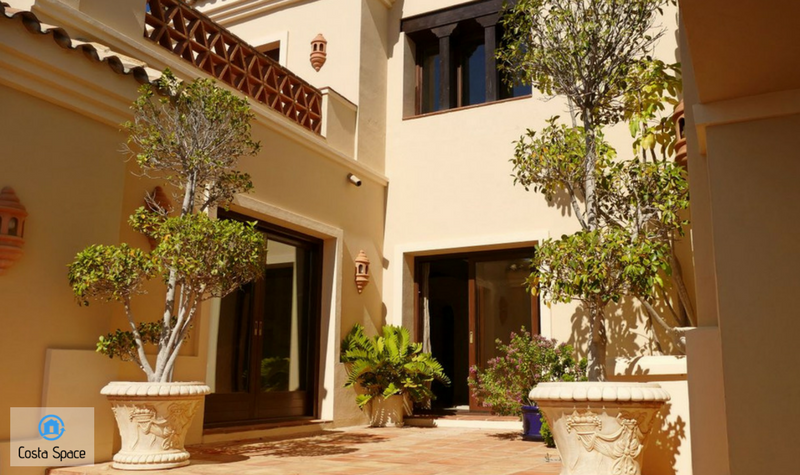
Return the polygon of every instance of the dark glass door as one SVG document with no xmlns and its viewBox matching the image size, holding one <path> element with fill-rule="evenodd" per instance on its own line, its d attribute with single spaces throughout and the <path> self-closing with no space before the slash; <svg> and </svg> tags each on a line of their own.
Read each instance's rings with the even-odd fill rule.
<svg viewBox="0 0 800 475">
<path fill-rule="evenodd" d="M 263 278 L 244 286 L 221 300 L 218 320 L 213 393 L 206 398 L 205 424 L 209 426 L 295 418 L 314 417 L 316 404 L 316 367 L 318 342 L 321 256 L 321 244 L 318 240 L 259 222 L 258 229 L 266 235 L 268 248 L 267 261 Z M 246 219 L 236 214 L 225 217 Z"/>
<path fill-rule="evenodd" d="M 512 331 L 519 331 L 522 326 L 534 334 L 539 334 L 538 299 L 527 291 L 525 284 L 534 248 L 483 252 L 420 258 L 416 259 L 417 311 L 417 328 L 416 337 L 441 363 L 453 384 L 448 388 L 434 382 L 433 389 L 438 398 L 433 403 L 435 409 L 468 409 L 472 411 L 489 411 L 472 398 L 467 385 L 468 369 L 472 366 L 484 367 L 487 361 L 496 356 L 496 339 L 508 343 Z"/>
<path fill-rule="evenodd" d="M 470 292 L 470 366 L 484 367 L 487 361 L 498 356 L 496 345 L 497 339 L 508 344 L 512 332 L 519 332 L 522 326 L 534 334 L 539 334 L 539 316 L 537 300 L 526 288 L 526 279 L 530 272 L 531 253 L 524 254 L 504 253 L 496 255 L 484 255 L 471 259 Z M 475 398 L 470 394 L 470 411 L 487 411 L 490 409 L 480 406 Z"/>
</svg>

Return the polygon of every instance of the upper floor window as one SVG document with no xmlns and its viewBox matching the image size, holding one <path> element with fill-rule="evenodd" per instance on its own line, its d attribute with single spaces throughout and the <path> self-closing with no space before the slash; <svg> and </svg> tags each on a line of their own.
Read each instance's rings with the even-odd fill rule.
<svg viewBox="0 0 800 475">
<path fill-rule="evenodd" d="M 415 113 L 422 114 L 528 95 L 532 92 L 530 86 L 511 85 L 503 79 L 497 69 L 495 52 L 502 34 L 498 21 L 503 0 L 483 0 L 403 20 L 401 28 L 415 45 L 416 83 Z"/>
<path fill-rule="evenodd" d="M 280 63 L 280 41 L 275 41 L 262 45 L 256 48 L 257 51 L 274 60 L 276 63 Z"/>
</svg>

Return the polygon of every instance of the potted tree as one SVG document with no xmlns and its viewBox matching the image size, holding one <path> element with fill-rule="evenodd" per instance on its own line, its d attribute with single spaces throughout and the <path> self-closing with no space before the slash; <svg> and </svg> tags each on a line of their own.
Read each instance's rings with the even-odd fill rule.
<svg viewBox="0 0 800 475">
<path fill-rule="evenodd" d="M 129 150 L 146 176 L 162 177 L 176 190 L 181 204 L 177 213 L 172 214 L 151 197 L 148 207 L 139 208 L 130 218 L 129 225 L 157 242 L 151 253 L 128 245 L 92 245 L 80 252 L 69 267 L 69 283 L 80 304 L 88 305 L 89 300 L 122 302 L 130 327 L 98 338 L 97 351 L 110 357 L 135 362 L 145 375 L 148 382 L 112 382 L 100 391 L 111 401 L 122 439 L 122 448 L 113 458 L 113 468 L 136 470 L 170 468 L 189 464 L 189 454 L 184 448 L 184 440 L 192 419 L 209 387 L 199 382 L 172 382 L 174 366 L 182 344 L 192 328 L 201 301 L 214 297 L 222 297 L 242 284 L 262 275 L 266 249 L 265 239 L 251 224 L 211 219 L 205 211 L 229 203 L 237 192 L 247 192 L 252 186 L 249 176 L 234 170 L 239 156 L 257 153 L 259 145 L 250 138 L 251 113 L 246 101 L 204 79 L 185 84 L 166 71 L 155 86 L 143 85 L 133 106 L 134 120 L 124 125 L 129 133 Z M 143 292 L 143 282 L 158 275 L 166 283 L 164 311 L 153 321 L 140 321 L 135 318 L 131 301 L 134 296 Z M 158 348 L 153 365 L 146 350 L 148 344 Z"/>
<path fill-rule="evenodd" d="M 652 47 L 661 34 L 653 29 L 657 17 L 670 0 L 639 0 L 620 2 L 581 0 L 520 0 L 506 10 L 503 22 L 506 32 L 500 57 L 509 73 L 532 84 L 545 94 L 564 96 L 571 112 L 571 126 L 552 118 L 539 134 L 530 131 L 517 142 L 513 161 L 516 183 L 543 193 L 550 202 L 560 200 L 580 222 L 579 232 L 542 242 L 536 253 L 529 282 L 549 302 L 582 301 L 589 319 L 588 382 L 539 384 L 529 395 L 536 401 L 549 422 L 564 463 L 563 475 L 620 473 L 639 474 L 642 448 L 654 414 L 670 396 L 656 384 L 605 383 L 606 306 L 627 296 L 639 300 L 651 319 L 664 328 L 679 349 L 682 343 L 680 330 L 668 325 L 652 305 L 666 275 L 672 274 L 681 286 L 673 248 L 675 239 L 682 234 L 682 211 L 688 207 L 688 191 L 683 169 L 668 159 L 674 145 L 674 131 L 662 113 L 665 103 L 675 104 L 680 85 L 675 66 L 651 58 Z M 615 151 L 604 139 L 602 128 L 627 121 L 634 139 L 634 159 L 619 160 Z"/>
<path fill-rule="evenodd" d="M 436 380 L 446 385 L 450 385 L 450 380 L 445 374 L 441 365 L 431 354 L 422 352 L 422 344 L 411 342 L 408 331 L 404 327 L 385 325 L 382 329 L 382 334 L 371 338 L 367 337 L 362 326 L 357 323 L 342 342 L 340 360 L 345 363 L 347 371 L 347 380 L 344 386 L 356 389 L 356 402 L 361 409 L 368 412 L 371 426 L 380 427 L 390 424 L 401 426 L 405 414 L 409 413 L 412 404 L 424 404 L 435 397 L 431 390 L 431 382 Z"/>
<path fill-rule="evenodd" d="M 504 344 L 501 339 L 496 341 L 498 356 L 487 361 L 485 368 L 471 367 L 468 382 L 471 392 L 483 406 L 492 408 L 492 412 L 502 415 L 514 415 L 523 418 L 523 440 L 543 441 L 549 446 L 553 446 L 554 442 L 546 422 L 542 421 L 539 409 L 529 397 L 529 390 L 542 382 L 561 381 L 585 381 L 586 360 L 576 361 L 573 347 L 538 335 L 531 335 L 523 326 L 519 332 L 512 332 L 508 344 Z"/>
</svg>

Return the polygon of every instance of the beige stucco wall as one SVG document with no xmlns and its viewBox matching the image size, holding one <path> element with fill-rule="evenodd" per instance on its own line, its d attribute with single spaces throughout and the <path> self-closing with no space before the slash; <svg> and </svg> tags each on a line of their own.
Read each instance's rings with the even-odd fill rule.
<svg viewBox="0 0 800 475">
<path fill-rule="evenodd" d="M 70 406 L 81 398 L 64 399 L 65 389 L 83 381 L 92 382 L 84 387 L 86 397 L 80 405 L 96 407 L 97 426 L 112 423 L 108 407 L 96 397 L 101 386 L 90 375 L 110 376 L 115 371 L 98 355 L 80 365 L 72 365 L 68 359 L 58 359 L 62 366 L 45 368 L 49 349 L 86 350 L 93 353 L 95 338 L 109 329 L 110 317 L 109 308 L 98 304 L 83 309 L 75 303 L 66 280 L 66 266 L 80 249 L 91 243 L 118 243 L 122 198 L 119 192 L 124 182 L 124 164 L 117 152 L 122 136 L 114 129 L 49 103 L 0 85 L 0 103 L 12 113 L 0 114 L 0 140 L 3 144 L 0 172 L 2 184 L 14 187 L 29 214 L 25 226 L 25 255 L 0 281 L 3 328 L 0 352 L 2 389 L 0 399 L 5 410 L 0 413 L 0 442 L 9 439 L 9 408 L 20 406 Z M 96 443 L 98 454 L 110 455 L 110 439 L 97 436 Z M 4 466 L 8 464 L 6 450 L 0 453 Z M 49 388 L 42 387 L 49 380 Z M 57 389 L 58 384 L 69 384 Z"/>
<path fill-rule="evenodd" d="M 229 18 L 223 2 L 199 2 L 196 7 L 217 19 L 239 37 L 256 46 L 278 39 L 285 50 L 285 65 L 293 72 L 317 88 L 331 88 L 359 107 L 357 118 L 358 129 L 353 157 L 379 172 L 383 172 L 385 148 L 386 66 L 388 51 L 386 34 L 387 8 L 381 0 L 317 0 L 308 2 L 288 2 L 281 8 L 275 8 L 264 14 L 242 15 Z M 310 64 L 311 41 L 320 32 L 327 39 L 327 61 L 318 72 Z M 250 8 L 269 7 L 269 2 L 255 2 Z M 220 9 L 227 13 L 220 15 Z"/>
<path fill-rule="evenodd" d="M 270 11 L 268 15 L 251 17 L 233 24 L 224 23 L 229 30 L 252 45 L 257 46 L 270 42 L 274 38 L 287 38 L 286 44 L 281 44 L 281 48 L 286 50 L 286 67 L 294 73 L 317 88 L 331 87 L 353 102 L 358 102 L 358 75 L 360 55 L 360 41 L 359 28 L 361 12 L 360 6 L 349 0 L 318 0 L 309 2 L 297 2 L 289 7 Z M 309 60 L 311 49 L 311 40 L 321 33 L 327 40 L 327 60 L 319 72 L 315 71 Z M 197 7 L 202 11 L 208 11 L 215 5 L 200 3 Z"/>
<path fill-rule="evenodd" d="M 694 79 L 695 75 L 691 52 L 682 28 L 681 35 L 681 53 L 683 61 L 684 92 L 689 178 L 692 207 L 692 233 L 694 289 L 696 293 L 697 328 L 687 334 L 687 358 L 690 405 L 693 423 L 692 430 L 693 470 L 699 474 L 720 475 L 729 473 L 726 409 L 722 369 L 722 357 L 718 321 L 716 290 L 717 280 L 712 239 L 713 229 L 707 158 L 700 154 L 693 105 L 698 102 L 698 93 Z"/>
<path fill-rule="evenodd" d="M 371 331 L 386 322 L 412 326 L 411 279 L 414 255 L 523 246 L 578 229 L 570 210 L 548 205 L 541 196 L 512 185 L 510 159 L 514 141 L 528 128 L 539 128 L 550 115 L 567 116 L 563 101 L 546 101 L 540 95 L 407 120 L 411 56 L 405 37 L 398 31 L 401 18 L 463 2 L 451 1 L 397 0 L 390 11 L 379 1 L 319 0 L 293 3 L 288 7 L 230 25 L 236 34 L 253 43 L 281 38 L 288 46 L 284 59 L 288 68 L 317 87 L 329 86 L 358 107 L 340 101 L 327 104 L 335 122 L 325 126 L 333 136 L 329 142 L 297 127 L 261 105 L 254 105 L 257 118 L 252 132 L 264 147 L 258 156 L 242 159 L 241 168 L 253 176 L 256 191 L 233 204 L 237 211 L 324 239 L 326 279 L 323 283 L 322 374 L 322 416 L 342 425 L 362 421 L 349 392 L 342 389 L 343 371 L 337 361 L 339 337 L 359 321 Z M 60 92 L 42 91 L 18 81 L 0 90 L 0 102 L 21 113 L 0 117 L 3 142 L 41 167 L 70 165 L 64 173 L 36 177 L 28 162 L 3 160 L 1 177 L 15 187 L 31 213 L 26 257 L 6 276 L 0 277 L 0 297 L 9 296 L 18 315 L 8 335 L 16 336 L 3 354 L 11 358 L 23 341 L 28 362 L 3 374 L 2 382 L 24 377 L 31 379 L 0 400 L 9 405 L 56 401 L 69 395 L 76 404 L 97 405 L 104 431 L 113 423 L 95 389 L 85 391 L 83 400 L 66 390 L 71 381 L 64 371 L 45 372 L 44 363 L 48 349 L 79 349 L 78 353 L 50 353 L 64 368 L 93 364 L 89 386 L 112 378 L 141 379 L 140 371 L 131 365 L 117 366 L 91 353 L 97 336 L 126 323 L 119 308 L 102 304 L 79 310 L 69 294 L 64 267 L 78 250 L 91 243 L 127 241 L 146 248 L 146 239 L 127 228 L 126 219 L 158 181 L 143 181 L 133 176 L 118 151 L 124 138 L 114 125 L 126 119 L 136 85 L 132 78 L 114 74 L 106 65 L 88 62 L 81 54 L 58 48 L 49 36 L 32 35 L 17 24 L 13 39 L 29 49 L 24 53 L 42 64 L 56 63 L 74 82 L 54 81 L 55 73 L 30 69 L 29 76 L 46 76 Z M 55 0 L 38 0 L 51 22 L 68 25 L 68 30 L 144 60 L 158 68 L 168 66 L 186 79 L 198 74 L 193 67 L 140 38 L 136 15 L 122 15 L 122 27 L 104 25 L 101 10 L 93 20 Z M 215 344 L 208 328 L 213 305 L 206 305 L 177 365 L 176 380 L 205 380 L 209 345 Z M 572 305 L 541 306 L 543 334 L 582 345 L 587 334 Z M 624 308 L 625 322 L 611 328 L 610 355 L 650 352 L 644 322 L 636 312 Z M 372 261 L 370 285 L 359 295 L 353 281 L 352 262 L 362 248 Z M 328 40 L 328 63 L 317 73 L 308 63 L 309 40 L 322 31 Z M 158 314 L 162 305 L 159 284 L 153 283 L 149 294 L 135 305 L 142 315 Z M 624 126 L 608 132 L 620 154 L 628 152 L 630 139 Z M 676 48 L 670 35 L 659 45 L 659 56 L 669 58 Z M 203 440 L 199 417 L 189 435 L 189 443 Z M 362 177 L 361 188 L 347 182 L 348 172 Z M 38 315 L 45 330 L 30 326 L 29 315 Z M 26 292 L 31 288 L 50 299 L 33 299 Z M 143 0 L 125 0 L 127 7 L 137 9 Z M 103 453 L 110 454 L 111 446 L 103 436 Z M 48 381 L 48 390 L 43 397 L 42 381 Z M 382 171 L 392 178 L 388 189 Z M 47 222 L 47 232 L 36 233 Z"/>
<path fill-rule="evenodd" d="M 757 8 L 755 4 L 710 0 L 706 2 L 683 2 L 686 50 L 691 51 L 693 97 L 686 102 L 692 118 L 687 123 L 697 151 L 689 156 L 692 175 L 693 206 L 703 205 L 704 213 L 695 217 L 695 236 L 698 309 L 705 309 L 701 328 L 688 336 L 689 348 L 690 397 L 693 417 L 694 463 L 697 473 L 722 474 L 781 473 L 795 472 L 796 458 L 783 441 L 794 440 L 800 413 L 793 403 L 800 389 L 794 370 L 800 359 L 794 348 L 799 325 L 797 306 L 793 298 L 800 283 L 796 270 L 800 261 L 797 249 L 799 208 L 797 180 L 800 176 L 796 135 L 800 119 L 800 68 L 791 49 L 797 46 L 799 31 L 791 26 L 800 5 L 788 1 L 770 8 Z M 753 445 L 766 440 L 774 441 L 755 451 Z"/>
<path fill-rule="evenodd" d="M 144 375 L 131 364 L 120 365 L 93 353 L 97 336 L 127 324 L 119 307 L 94 303 L 88 308 L 77 307 L 66 283 L 66 266 L 79 250 L 92 243 L 112 244 L 124 241 L 147 249 L 147 241 L 127 226 L 127 216 L 142 203 L 144 193 L 162 182 L 133 176 L 134 163 L 125 163 L 119 151 L 125 138 L 116 125 L 128 118 L 128 105 L 136 95 L 137 84 L 131 77 L 115 74 L 106 64 L 90 62 L 82 53 L 59 47 L 49 35 L 33 35 L 15 21 L 2 19 L 0 57 L 0 104 L 13 114 L 0 114 L 0 134 L 4 147 L 0 167 L 1 186 L 13 185 L 31 215 L 26 224 L 26 255 L 0 282 L 0 295 L 5 309 L 0 359 L 16 363 L 4 365 L 0 377 L 4 388 L 0 396 L 1 406 L 70 405 L 96 407 L 97 461 L 108 460 L 115 445 L 114 426 L 106 401 L 98 396 L 99 388 L 112 379 L 141 380 Z M 350 392 L 342 389 L 343 372 L 338 360 L 338 340 L 357 321 L 376 328 L 385 316 L 381 303 L 383 230 L 386 180 L 311 133 L 289 122 L 261 105 L 253 105 L 257 118 L 253 126 L 254 137 L 264 145 L 260 155 L 242 160 L 241 169 L 252 174 L 256 192 L 237 200 L 234 210 L 323 238 L 326 275 L 323 282 L 321 398 L 320 416 L 341 425 L 363 421 Z M 213 306 L 205 304 L 192 336 L 185 344 L 174 375 L 177 380 L 202 380 L 206 379 L 208 347 L 215 344 L 207 328 Z M 120 44 L 120 49 L 147 52 L 180 73 L 192 70 L 176 58 L 141 45 L 127 43 L 111 29 L 86 20 L 79 12 L 67 11 L 49 1 L 51 21 L 62 14 L 72 30 Z M 160 315 L 164 301 L 158 282 L 148 285 L 150 293 L 135 302 L 134 310 L 145 319 Z M 359 295 L 353 280 L 352 261 L 362 248 L 373 262 L 370 285 Z M 340 144 L 356 143 L 348 105 L 341 105 L 344 118 L 335 126 Z M 194 423 L 187 442 L 196 443 L 202 441 L 202 415 Z M 0 418 L 0 446 L 8 439 L 8 410 Z M 357 188 L 346 179 L 349 172 L 360 175 L 363 185 Z M 22 80 L 20 70 L 35 80 Z M 0 459 L 7 465 L 7 449 Z"/>
<path fill-rule="evenodd" d="M 543 128 L 547 118 L 557 115 L 568 122 L 568 108 L 562 99 L 549 100 L 536 91 L 529 97 L 409 118 L 413 115 L 414 67 L 413 52 L 404 34 L 399 31 L 400 19 L 467 2 L 448 0 L 398 0 L 392 9 L 389 21 L 390 54 L 388 78 L 387 133 L 387 174 L 391 179 L 388 196 L 385 254 L 389 260 L 384 288 L 384 300 L 392 322 L 413 326 L 413 255 L 518 247 L 550 237 L 556 238 L 579 229 L 569 205 L 549 205 L 541 195 L 513 185 L 512 168 L 513 144 L 526 130 Z M 608 353 L 610 357 L 649 354 L 653 349 L 643 316 L 630 305 L 619 309 L 610 309 Z M 585 347 L 588 323 L 576 314 L 576 304 L 541 306 L 542 334 Z M 676 61 L 676 11 L 670 8 L 659 23 L 667 32 L 656 47 L 656 56 L 670 62 Z M 607 130 L 607 137 L 621 157 L 631 156 L 631 139 L 626 125 Z"/>
<path fill-rule="evenodd" d="M 755 456 L 749 452 L 753 440 L 784 440 L 793 433 L 786 425 L 773 423 L 761 424 L 749 421 L 795 421 L 800 419 L 800 410 L 791 402 L 800 391 L 800 385 L 794 377 L 776 378 L 775 371 L 795 367 L 800 361 L 793 342 L 800 329 L 794 294 L 800 286 L 800 254 L 796 252 L 797 238 L 800 234 L 800 190 L 797 186 L 800 170 L 795 137 L 800 123 L 800 114 L 784 117 L 710 127 L 707 132 L 708 144 L 709 182 L 714 229 L 713 242 L 717 274 L 721 345 L 731 472 L 737 474 L 777 472 L 796 463 L 793 454 L 782 450 L 779 444 L 769 444 Z"/>
</svg>

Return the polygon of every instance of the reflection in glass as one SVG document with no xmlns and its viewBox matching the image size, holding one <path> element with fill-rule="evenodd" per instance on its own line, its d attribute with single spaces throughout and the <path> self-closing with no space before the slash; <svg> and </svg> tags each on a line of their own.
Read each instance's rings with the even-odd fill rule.
<svg viewBox="0 0 800 475">
<path fill-rule="evenodd" d="M 499 339 L 508 344 L 511 332 L 518 332 L 523 325 L 531 332 L 531 312 L 532 298 L 526 288 L 525 281 L 529 273 L 530 259 L 508 259 L 503 260 L 476 262 L 476 318 L 477 333 L 481 336 L 478 361 L 484 362 L 497 356 L 495 340 Z"/>
<path fill-rule="evenodd" d="M 307 278 L 307 251 L 285 243 L 268 240 L 268 254 L 264 282 L 265 295 L 263 325 L 260 335 L 262 342 L 262 349 L 260 369 L 260 391 L 293 391 L 305 388 L 303 383 L 306 379 L 304 357 L 306 352 L 301 343 L 306 339 L 301 337 L 306 331 L 304 320 L 298 317 L 307 313 L 306 290 L 304 283 Z"/>
<path fill-rule="evenodd" d="M 251 317 L 254 293 L 254 284 L 250 282 L 221 299 L 217 344 L 215 393 L 249 392 L 250 388 L 249 382 L 250 378 L 251 345 L 250 330 L 252 321 Z"/>
<path fill-rule="evenodd" d="M 306 390 L 308 360 L 307 351 L 307 324 L 309 309 L 308 297 L 309 251 L 289 244 L 268 240 L 267 262 L 263 279 L 245 285 L 221 300 L 217 344 L 215 393 L 249 392 L 252 372 L 258 372 L 258 388 L 263 392 Z M 254 351 L 258 351 L 260 343 L 260 357 L 253 363 L 252 356 Z"/>
<path fill-rule="evenodd" d="M 424 48 L 422 52 L 422 57 L 420 62 L 422 71 L 421 85 L 422 89 L 421 94 L 421 113 L 426 113 L 438 111 L 440 107 L 440 60 L 438 44 Z"/>
<path fill-rule="evenodd" d="M 462 69 L 461 75 L 462 81 L 462 97 L 461 106 L 465 106 L 479 104 L 486 102 L 486 71 L 485 48 L 481 38 L 481 42 L 475 42 L 469 43 L 464 46 L 461 59 Z"/>
</svg>

